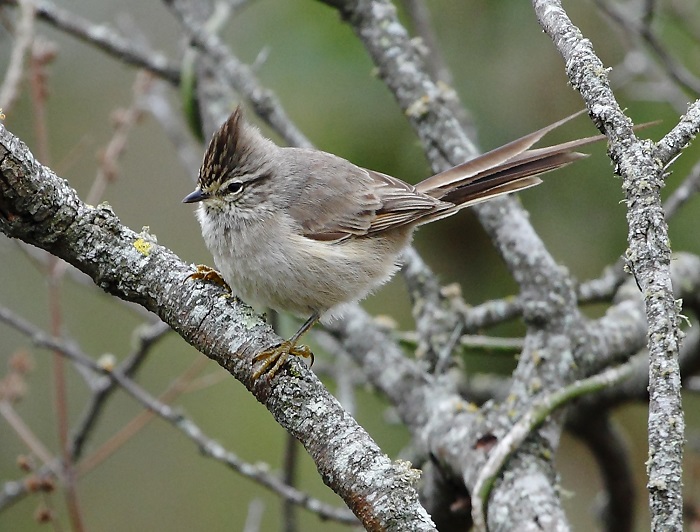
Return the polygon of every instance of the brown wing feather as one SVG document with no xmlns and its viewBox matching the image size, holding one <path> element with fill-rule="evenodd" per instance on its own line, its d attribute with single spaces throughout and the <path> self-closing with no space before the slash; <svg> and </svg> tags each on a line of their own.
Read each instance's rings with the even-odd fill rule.
<svg viewBox="0 0 700 532">
<path fill-rule="evenodd" d="M 369 232 L 379 232 L 393 227 L 415 223 L 421 219 L 452 208 L 451 205 L 421 193 L 417 191 L 415 186 L 385 174 L 373 171 L 367 170 L 368 175 L 374 180 L 375 186 L 383 206 L 377 210 L 375 218 L 372 222 Z"/>
<path fill-rule="evenodd" d="M 381 206 L 381 201 L 373 190 L 371 180 L 359 169 L 345 160 L 326 153 L 310 150 L 299 150 L 292 148 L 288 151 L 293 157 L 288 158 L 294 166 L 294 161 L 299 161 L 295 168 L 289 168 L 290 172 L 301 173 L 304 179 L 302 187 L 295 191 L 289 206 L 289 213 L 299 224 L 305 237 L 321 240 L 340 240 L 355 235 L 363 235 L 367 233 L 376 212 Z M 326 179 L 328 174 L 335 175 L 337 179 Z"/>
<path fill-rule="evenodd" d="M 363 169 L 341 158 L 320 151 L 289 148 L 292 161 L 300 161 L 290 171 L 304 171 L 305 183 L 290 200 L 289 213 L 301 227 L 304 236 L 317 240 L 330 241 L 340 241 L 355 236 L 362 236 L 400 225 L 409 224 L 425 215 L 451 206 L 434 198 L 417 192 L 413 186 L 385 174 Z M 327 179 L 328 174 L 335 175 L 338 179 Z"/>
</svg>

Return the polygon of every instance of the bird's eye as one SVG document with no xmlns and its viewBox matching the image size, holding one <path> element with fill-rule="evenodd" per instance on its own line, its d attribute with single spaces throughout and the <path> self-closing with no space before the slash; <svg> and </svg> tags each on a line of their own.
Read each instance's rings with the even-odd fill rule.
<svg viewBox="0 0 700 532">
<path fill-rule="evenodd" d="M 235 181 L 234 181 L 230 183 L 225 187 L 225 193 L 228 194 L 236 194 L 240 193 L 243 189 L 243 183 Z"/>
</svg>

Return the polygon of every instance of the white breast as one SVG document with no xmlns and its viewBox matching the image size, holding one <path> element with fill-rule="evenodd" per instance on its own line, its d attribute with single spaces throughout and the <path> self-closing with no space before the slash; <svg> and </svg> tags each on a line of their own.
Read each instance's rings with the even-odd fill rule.
<svg viewBox="0 0 700 532">
<path fill-rule="evenodd" d="M 306 317 L 317 311 L 333 315 L 339 305 L 361 299 L 386 281 L 396 272 L 398 255 L 409 241 L 412 231 L 408 229 L 369 238 L 351 239 L 338 243 L 325 242 L 309 239 L 292 231 L 291 221 L 278 213 L 254 222 L 239 220 L 235 226 L 222 222 L 226 217 L 218 214 L 211 217 L 201 205 L 197 212 L 206 244 L 213 256 L 217 268 L 232 290 L 245 301 L 256 301 L 268 307 Z"/>
</svg>

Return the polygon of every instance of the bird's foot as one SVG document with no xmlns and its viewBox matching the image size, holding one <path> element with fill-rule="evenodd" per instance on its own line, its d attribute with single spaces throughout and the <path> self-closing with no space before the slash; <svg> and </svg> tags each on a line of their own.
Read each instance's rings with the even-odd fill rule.
<svg viewBox="0 0 700 532">
<path fill-rule="evenodd" d="M 260 367 L 253 373 L 253 379 L 256 380 L 267 373 L 271 380 L 288 359 L 290 355 L 302 357 L 311 359 L 312 366 L 314 361 L 314 356 L 310 348 L 304 345 L 296 345 L 287 340 L 275 347 L 266 350 L 258 354 L 253 357 L 253 364 L 261 362 Z"/>
<path fill-rule="evenodd" d="M 206 265 L 196 265 L 196 271 L 189 275 L 187 279 L 201 280 L 217 284 L 223 288 L 228 292 L 231 292 L 231 288 L 218 271 Z"/>
</svg>

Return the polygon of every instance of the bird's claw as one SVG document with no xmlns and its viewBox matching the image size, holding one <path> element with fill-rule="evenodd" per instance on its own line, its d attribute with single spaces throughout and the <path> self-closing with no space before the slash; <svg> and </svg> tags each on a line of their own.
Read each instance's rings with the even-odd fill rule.
<svg viewBox="0 0 700 532">
<path fill-rule="evenodd" d="M 196 265 L 196 271 L 188 275 L 187 279 L 201 280 L 217 284 L 226 290 L 227 292 L 231 292 L 231 288 L 218 271 L 206 265 Z"/>
<path fill-rule="evenodd" d="M 310 348 L 304 345 L 296 345 L 287 340 L 275 347 L 266 350 L 258 354 L 253 357 L 253 364 L 261 362 L 260 367 L 253 373 L 253 379 L 256 380 L 267 373 L 271 380 L 289 358 L 290 355 L 302 357 L 311 359 L 311 366 L 314 361 L 314 356 Z"/>
</svg>

